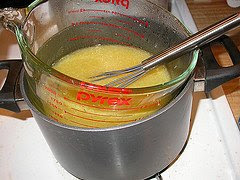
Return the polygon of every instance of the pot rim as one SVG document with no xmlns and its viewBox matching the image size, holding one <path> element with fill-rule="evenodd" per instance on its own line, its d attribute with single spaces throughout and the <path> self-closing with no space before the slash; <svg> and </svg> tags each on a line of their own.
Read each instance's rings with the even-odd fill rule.
<svg viewBox="0 0 240 180">
<path fill-rule="evenodd" d="M 87 82 L 82 81 L 71 77 L 64 74 L 56 70 L 50 66 L 40 60 L 31 50 L 24 36 L 23 29 L 25 23 L 32 11 L 42 3 L 45 3 L 45 0 L 36 0 L 32 3 L 28 7 L 29 12 L 24 22 L 21 26 L 19 29 L 19 27 L 15 27 L 15 33 L 20 47 L 23 55 L 27 53 L 28 58 L 25 58 L 29 60 L 26 64 L 30 62 L 41 69 L 47 74 L 56 78 L 64 82 L 65 83 L 71 84 L 79 86 L 79 85 L 90 89 L 98 89 L 105 86 L 101 86 Z M 146 87 L 136 88 L 113 88 L 113 91 L 118 92 L 130 92 L 130 94 L 137 94 L 154 93 L 164 91 L 168 91 L 168 88 L 170 88 L 176 85 L 182 84 L 191 74 L 194 70 L 196 66 L 198 58 L 199 50 L 195 50 L 190 53 L 191 62 L 187 69 L 181 74 L 175 78 L 174 78 L 167 82 L 158 85 Z M 179 25 L 187 35 L 191 35 L 191 33 L 185 25 L 180 22 L 180 20 L 173 15 L 168 11 L 162 7 L 154 3 L 146 1 L 148 3 L 150 3 L 154 5 L 166 14 L 172 18 L 173 18 L 175 23 Z M 114 93 L 110 90 L 109 91 L 110 93 Z"/>
<path fill-rule="evenodd" d="M 63 128 L 76 131 L 87 132 L 105 132 L 116 131 L 124 129 L 129 128 L 145 123 L 149 121 L 160 114 L 166 111 L 176 104 L 183 96 L 191 86 L 194 82 L 193 80 L 194 74 L 192 74 L 190 78 L 188 80 L 185 86 L 178 95 L 165 106 L 159 110 L 145 118 L 142 119 L 131 123 L 105 128 L 84 128 L 76 126 L 71 126 L 61 123 L 55 121 L 51 119 L 42 113 L 33 105 L 25 92 L 25 88 L 24 88 L 26 84 L 24 77 L 25 70 L 23 68 L 22 71 L 20 75 L 20 89 L 23 97 L 27 104 L 30 108 L 33 111 L 45 121 L 61 128 Z"/>
</svg>

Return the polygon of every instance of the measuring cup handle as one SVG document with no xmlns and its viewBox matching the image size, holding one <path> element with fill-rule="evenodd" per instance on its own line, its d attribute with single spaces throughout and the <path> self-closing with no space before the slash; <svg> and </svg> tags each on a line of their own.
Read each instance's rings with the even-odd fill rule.
<svg viewBox="0 0 240 180">
<path fill-rule="evenodd" d="M 203 63 L 205 67 L 205 92 L 210 92 L 210 91 L 226 82 L 231 80 L 240 76 L 240 53 L 237 47 L 232 40 L 232 39 L 225 35 L 224 35 L 212 42 L 202 48 L 201 47 L 202 53 L 202 55 Z M 220 66 L 214 56 L 212 52 L 211 47 L 215 44 L 220 44 L 225 48 L 229 55 L 231 59 L 233 64 L 232 66 L 224 67 Z"/>
<path fill-rule="evenodd" d="M 22 60 L 3 60 L 5 61 L 0 61 L 0 70 L 6 69 L 8 72 L 6 79 L 2 88 L 0 92 L 0 108 L 1 108 L 16 112 L 20 112 L 21 111 L 18 105 L 18 102 L 23 101 L 23 98 L 20 93 L 20 87 L 18 82 L 20 73 L 23 65 Z"/>
</svg>

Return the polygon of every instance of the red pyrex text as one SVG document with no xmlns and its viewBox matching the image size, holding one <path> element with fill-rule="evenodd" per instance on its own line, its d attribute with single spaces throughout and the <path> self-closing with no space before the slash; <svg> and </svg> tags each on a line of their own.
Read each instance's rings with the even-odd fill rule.
<svg viewBox="0 0 240 180">
<path fill-rule="evenodd" d="M 81 91 L 77 93 L 77 100 L 82 101 L 91 101 L 93 103 L 103 104 L 114 105 L 120 106 L 125 105 L 127 106 L 130 105 L 130 100 L 131 102 L 132 98 L 120 98 L 114 97 L 112 98 L 100 96 L 95 96 L 94 94 L 90 94 L 85 92 L 81 92 Z"/>
<path fill-rule="evenodd" d="M 111 3 L 116 5 L 120 5 L 126 8 L 127 10 L 129 7 L 129 0 L 95 0 L 95 2 L 104 3 Z"/>
</svg>

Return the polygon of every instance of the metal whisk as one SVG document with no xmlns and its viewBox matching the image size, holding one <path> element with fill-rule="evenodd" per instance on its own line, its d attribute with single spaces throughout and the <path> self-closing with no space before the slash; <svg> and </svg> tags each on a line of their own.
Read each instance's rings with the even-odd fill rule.
<svg viewBox="0 0 240 180">
<path fill-rule="evenodd" d="M 240 13 L 237 13 L 212 25 L 192 35 L 177 45 L 176 45 L 165 50 L 159 54 L 153 56 L 145 60 L 140 64 L 132 67 L 120 70 L 105 72 L 101 74 L 96 76 L 90 77 L 93 81 L 91 82 L 95 82 L 123 74 L 127 74 L 127 75 L 117 79 L 105 85 L 111 87 L 119 87 L 124 88 L 131 84 L 140 78 L 152 69 L 156 68 L 158 66 L 169 62 L 195 49 L 199 48 L 204 45 L 212 41 L 218 37 L 222 35 L 228 31 L 240 25 Z"/>
</svg>

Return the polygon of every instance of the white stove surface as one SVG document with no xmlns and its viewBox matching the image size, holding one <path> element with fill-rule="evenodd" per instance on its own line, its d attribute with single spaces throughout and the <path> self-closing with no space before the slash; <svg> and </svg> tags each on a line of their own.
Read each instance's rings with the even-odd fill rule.
<svg viewBox="0 0 240 180">
<path fill-rule="evenodd" d="M 206 98 L 203 93 L 195 93 L 194 98 L 193 111 L 192 116 L 193 124 L 189 140 L 185 149 L 179 159 L 162 174 L 163 180 L 236 180 L 240 179 L 240 133 L 226 98 L 223 93 L 221 88 L 218 88 L 212 92 L 212 98 Z M 77 180 L 71 175 L 62 168 L 53 156 L 34 119 L 29 111 L 24 111 L 18 114 L 0 109 L 0 179 L 5 180 L 43 180 L 47 179 L 56 180 Z M 0 32 L 0 59 L 7 59 L 20 58 L 20 53 L 15 39 L 13 35 L 6 31 Z M 192 19 L 184 0 L 177 0 L 172 3 L 173 13 L 180 18 L 183 22 L 187 22 L 189 29 L 193 32 L 197 31 L 196 27 Z"/>
</svg>

